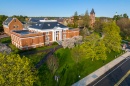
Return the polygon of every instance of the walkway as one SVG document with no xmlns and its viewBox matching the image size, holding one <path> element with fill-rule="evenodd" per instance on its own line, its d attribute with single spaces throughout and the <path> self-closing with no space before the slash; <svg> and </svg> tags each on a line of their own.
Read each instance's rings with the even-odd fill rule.
<svg viewBox="0 0 130 86">
<path fill-rule="evenodd" d="M 104 66 L 100 68 L 94 72 L 90 74 L 84 78 L 77 82 L 72 85 L 73 86 L 84 86 L 88 85 L 100 77 L 109 70 L 119 63 L 125 59 L 129 56 L 130 56 L 130 52 L 126 52 L 126 53 L 122 55 L 116 59 L 110 62 Z"/>
<path fill-rule="evenodd" d="M 52 48 L 49 50 L 51 51 L 47 53 L 43 58 L 43 59 L 38 62 L 35 66 L 35 68 L 39 69 L 38 68 L 43 64 L 44 64 L 44 63 L 50 55 L 52 55 L 57 49 L 62 48 L 62 46 L 58 46 L 54 48 Z"/>
</svg>

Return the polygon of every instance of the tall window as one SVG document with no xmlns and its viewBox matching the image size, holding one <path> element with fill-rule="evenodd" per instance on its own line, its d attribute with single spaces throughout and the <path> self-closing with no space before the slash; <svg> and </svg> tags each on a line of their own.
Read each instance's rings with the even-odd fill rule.
<svg viewBox="0 0 130 86">
<path fill-rule="evenodd" d="M 46 36 L 46 41 L 49 41 L 49 36 Z"/>
<path fill-rule="evenodd" d="M 66 39 L 66 34 L 63 34 L 63 39 Z"/>
<path fill-rule="evenodd" d="M 49 35 L 49 32 L 46 32 L 46 35 Z"/>
</svg>

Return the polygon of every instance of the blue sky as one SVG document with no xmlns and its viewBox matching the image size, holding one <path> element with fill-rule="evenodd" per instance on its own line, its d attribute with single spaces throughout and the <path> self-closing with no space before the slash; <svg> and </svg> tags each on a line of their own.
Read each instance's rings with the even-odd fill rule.
<svg viewBox="0 0 130 86">
<path fill-rule="evenodd" d="M 76 10 L 80 16 L 80 14 L 84 14 L 87 9 L 88 11 L 89 13 L 93 7 L 94 9 L 97 17 L 102 16 L 109 17 L 113 17 L 113 15 L 117 12 L 119 14 L 127 13 L 129 17 L 130 15 L 130 4 L 129 6 L 130 1 L 128 0 L 1 0 L 0 5 L 0 15 L 2 14 L 10 16 L 14 15 L 18 15 L 35 16 L 48 16 L 69 17 L 73 15 Z"/>
</svg>

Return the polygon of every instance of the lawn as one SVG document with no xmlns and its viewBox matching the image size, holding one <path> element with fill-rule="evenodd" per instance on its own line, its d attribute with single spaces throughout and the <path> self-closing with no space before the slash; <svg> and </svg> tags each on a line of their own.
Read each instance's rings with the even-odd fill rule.
<svg viewBox="0 0 130 86">
<path fill-rule="evenodd" d="M 11 43 L 11 38 L 9 37 L 4 38 L 0 39 L 0 42 L 3 43 Z"/>
<path fill-rule="evenodd" d="M 58 57 L 59 66 L 55 74 L 52 73 L 48 68 L 46 63 L 43 64 L 38 70 L 38 74 L 39 80 L 33 85 L 36 86 L 55 86 L 59 85 L 60 86 L 69 86 L 81 79 L 93 72 L 99 68 L 106 64 L 116 58 L 115 57 L 115 56 L 119 56 L 122 52 L 122 51 L 119 53 L 115 52 L 107 53 L 107 59 L 103 64 L 103 61 L 101 60 L 97 60 L 91 61 L 91 59 L 85 59 L 81 61 L 78 65 L 74 62 L 71 56 L 71 50 L 69 49 L 64 49 L 62 48 L 58 50 L 53 54 L 57 57 Z M 30 50 L 22 51 L 18 49 L 13 45 L 12 45 L 9 37 L 1 39 L 0 38 L 0 42 L 5 43 L 7 43 L 9 47 L 12 47 L 10 48 L 14 51 L 12 53 L 18 54 L 26 52 L 35 51 L 45 50 L 48 49 L 53 48 L 58 45 L 46 46 L 45 46 L 38 48 L 32 49 Z M 30 55 L 24 55 L 28 58 L 29 58 L 33 65 L 35 65 L 45 56 L 47 52 L 39 52 L 41 53 L 37 53 Z M 58 84 L 55 80 L 54 77 L 55 75 L 59 76 Z M 81 76 L 80 78 L 78 77 L 79 75 Z"/>
<path fill-rule="evenodd" d="M 107 54 L 107 59 L 103 64 L 103 61 L 101 60 L 97 60 L 91 61 L 91 59 L 86 59 L 81 62 L 78 64 L 79 66 L 76 65 L 71 56 L 71 53 L 69 49 L 62 49 L 64 48 L 57 50 L 55 53 L 56 57 L 57 56 L 59 60 L 59 67 L 56 73 L 57 74 L 52 74 L 49 70 L 46 64 L 42 65 L 42 66 L 39 70 L 38 77 L 39 75 L 39 84 L 40 82 L 39 86 L 56 86 L 57 84 L 55 80 L 54 79 L 54 75 L 56 75 L 60 76 L 58 84 L 60 86 L 69 86 L 81 79 L 88 75 L 89 74 L 93 72 L 99 68 L 106 64 L 116 58 L 115 57 L 115 56 L 119 56 L 122 52 L 123 51 L 119 52 L 121 53 L 113 52 Z M 78 76 L 79 75 L 82 77 L 78 78 Z"/>
</svg>

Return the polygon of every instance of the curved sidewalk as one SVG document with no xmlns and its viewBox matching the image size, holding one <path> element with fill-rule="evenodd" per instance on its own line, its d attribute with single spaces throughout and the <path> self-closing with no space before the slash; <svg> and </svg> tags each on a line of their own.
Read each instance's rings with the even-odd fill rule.
<svg viewBox="0 0 130 86">
<path fill-rule="evenodd" d="M 94 81 L 98 78 L 105 73 L 110 69 L 116 65 L 127 57 L 130 56 L 130 52 L 126 52 L 126 53 L 120 56 L 107 64 L 97 70 L 85 77 L 79 81 L 73 84 L 72 86 L 86 86 L 93 82 Z"/>
</svg>

